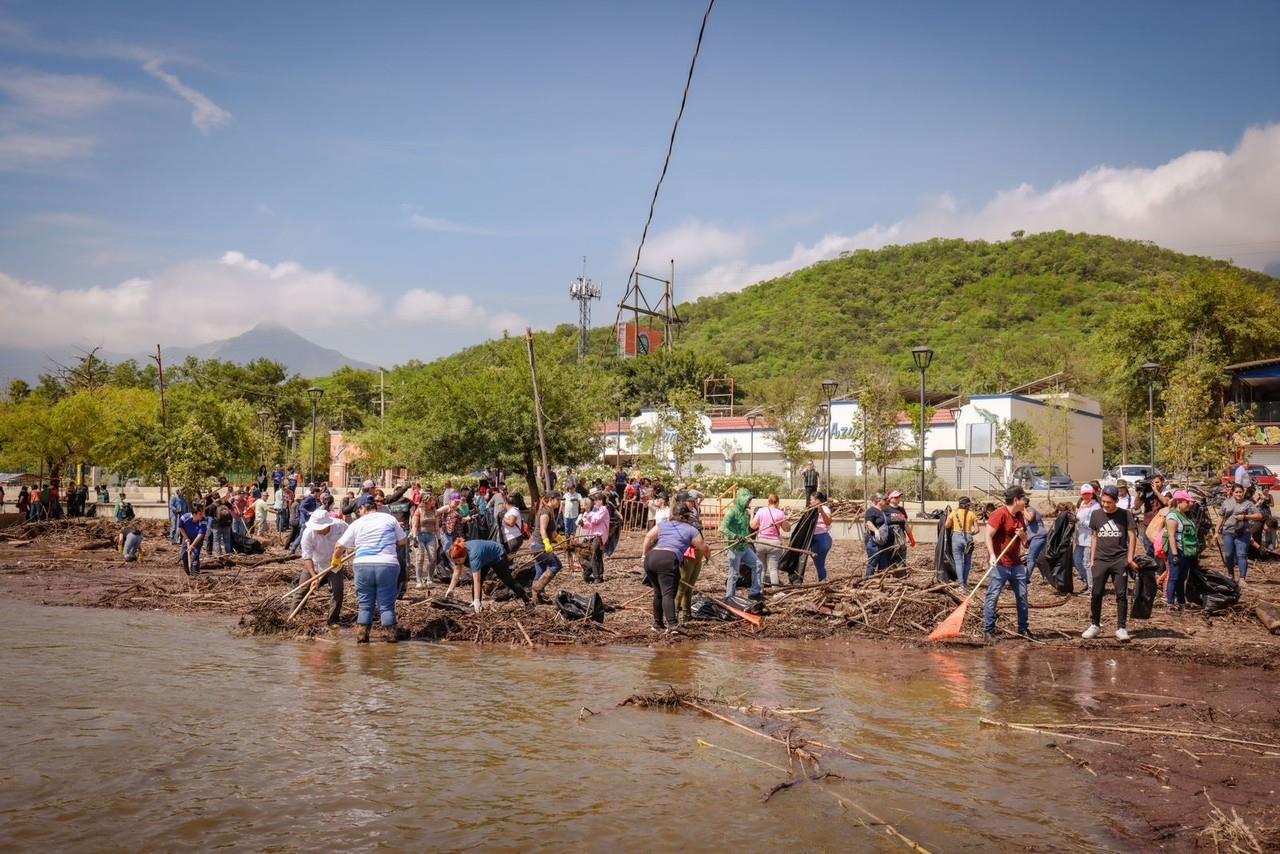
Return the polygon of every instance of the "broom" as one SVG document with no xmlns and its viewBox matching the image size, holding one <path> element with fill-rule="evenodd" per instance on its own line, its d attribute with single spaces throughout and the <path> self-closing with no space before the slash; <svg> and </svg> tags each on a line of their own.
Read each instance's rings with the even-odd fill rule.
<svg viewBox="0 0 1280 854">
<path fill-rule="evenodd" d="M 961 631 L 968 606 L 990 573 L 1018 539 L 1015 535 L 1007 544 L 970 593 L 952 613 L 928 635 L 928 640 L 933 641 L 956 638 L 961 636 Z"/>
</svg>

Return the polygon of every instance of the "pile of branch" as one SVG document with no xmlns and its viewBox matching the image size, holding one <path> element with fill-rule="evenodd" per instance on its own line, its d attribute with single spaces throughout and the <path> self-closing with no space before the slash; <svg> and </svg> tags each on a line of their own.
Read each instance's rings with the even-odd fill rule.
<svg viewBox="0 0 1280 854">
<path fill-rule="evenodd" d="M 904 634 L 927 634 L 935 624 L 955 607 L 954 585 L 938 583 L 930 573 L 913 573 L 901 568 L 868 578 L 855 578 L 852 584 L 846 580 L 822 582 L 775 589 L 766 602 L 770 616 L 766 620 L 766 627 L 789 621 L 821 621 L 879 635 Z"/>
<path fill-rule="evenodd" d="M 33 521 L 0 532 L 0 540 L 25 541 L 39 540 L 44 544 L 80 548 L 90 544 L 105 542 L 111 543 L 123 525 L 113 519 L 91 517 Z M 145 538 L 167 536 L 167 524 L 162 520 L 135 520 L 133 524 L 141 528 Z"/>
</svg>

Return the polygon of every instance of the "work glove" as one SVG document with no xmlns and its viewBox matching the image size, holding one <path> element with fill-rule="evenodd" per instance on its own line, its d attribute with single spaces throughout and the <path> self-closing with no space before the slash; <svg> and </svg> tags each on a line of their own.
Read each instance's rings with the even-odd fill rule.
<svg viewBox="0 0 1280 854">
<path fill-rule="evenodd" d="M 544 550 L 548 553 L 553 552 L 553 547 L 552 543 L 549 539 L 543 538 L 542 542 L 544 546 Z"/>
<path fill-rule="evenodd" d="M 567 540 L 563 534 L 557 534 L 554 539 L 554 541 L 557 545 L 562 544 Z"/>
<path fill-rule="evenodd" d="M 329 567 L 330 570 L 336 570 L 342 567 L 343 559 L 340 557 L 334 556 L 331 560 Z"/>
</svg>

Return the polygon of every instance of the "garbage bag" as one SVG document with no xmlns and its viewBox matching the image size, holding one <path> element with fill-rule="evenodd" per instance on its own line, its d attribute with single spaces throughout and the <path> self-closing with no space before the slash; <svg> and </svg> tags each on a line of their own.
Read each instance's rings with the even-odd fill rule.
<svg viewBox="0 0 1280 854">
<path fill-rule="evenodd" d="M 1186 591 L 1187 600 L 1202 607 L 1206 614 L 1212 614 L 1221 611 L 1238 603 L 1240 596 L 1238 584 L 1231 578 L 1221 573 L 1209 571 L 1194 567 L 1187 580 Z"/>
<path fill-rule="evenodd" d="M 806 509 L 795 522 L 790 533 L 789 544 L 792 549 L 807 550 L 811 548 L 816 523 L 818 519 L 818 508 L 814 506 Z M 795 551 L 786 551 L 779 561 L 780 570 L 788 575 L 791 584 L 802 584 L 808 555 Z"/>
<path fill-rule="evenodd" d="M 934 559 L 936 579 L 940 582 L 953 582 L 958 580 L 958 574 L 951 545 L 952 541 L 952 532 L 946 528 L 946 521 L 951 513 L 951 508 L 948 504 L 939 520 L 937 530 L 937 538 Z"/>
<path fill-rule="evenodd" d="M 1061 594 L 1072 594 L 1075 575 L 1073 565 L 1073 551 L 1076 523 L 1075 515 L 1068 513 L 1060 513 L 1048 535 L 1045 546 L 1038 559 L 1036 565 L 1055 591 Z"/>
<path fill-rule="evenodd" d="M 692 618 L 701 620 L 727 622 L 731 622 L 739 618 L 730 611 L 721 603 L 711 598 L 699 595 L 692 600 L 690 608 Z"/>
<path fill-rule="evenodd" d="M 1144 554 L 1136 556 L 1135 561 L 1138 567 L 1130 616 L 1139 619 L 1150 619 L 1153 607 L 1158 591 L 1157 576 L 1163 568 L 1158 561 Z"/>
<path fill-rule="evenodd" d="M 762 615 L 766 614 L 763 600 L 754 600 L 736 595 L 721 600 L 737 610 L 757 615 Z"/>
<path fill-rule="evenodd" d="M 561 591 L 556 597 L 556 607 L 560 614 L 570 620 L 579 620 L 588 618 L 602 625 L 604 621 L 605 606 L 599 594 L 594 592 L 589 598 L 577 595 L 567 591 Z"/>
<path fill-rule="evenodd" d="M 232 535 L 232 552 L 247 555 L 256 555 L 265 553 L 265 548 L 259 540 L 233 532 Z"/>
</svg>

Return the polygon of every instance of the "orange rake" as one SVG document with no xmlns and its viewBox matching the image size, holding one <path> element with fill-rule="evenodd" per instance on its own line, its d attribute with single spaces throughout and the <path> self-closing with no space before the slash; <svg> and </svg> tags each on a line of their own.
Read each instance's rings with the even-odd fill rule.
<svg viewBox="0 0 1280 854">
<path fill-rule="evenodd" d="M 1008 543 L 969 594 L 953 612 L 928 635 L 928 640 L 933 641 L 951 639 L 960 637 L 968 606 L 994 567 L 1005 555 L 1017 540 L 1016 535 Z"/>
</svg>

